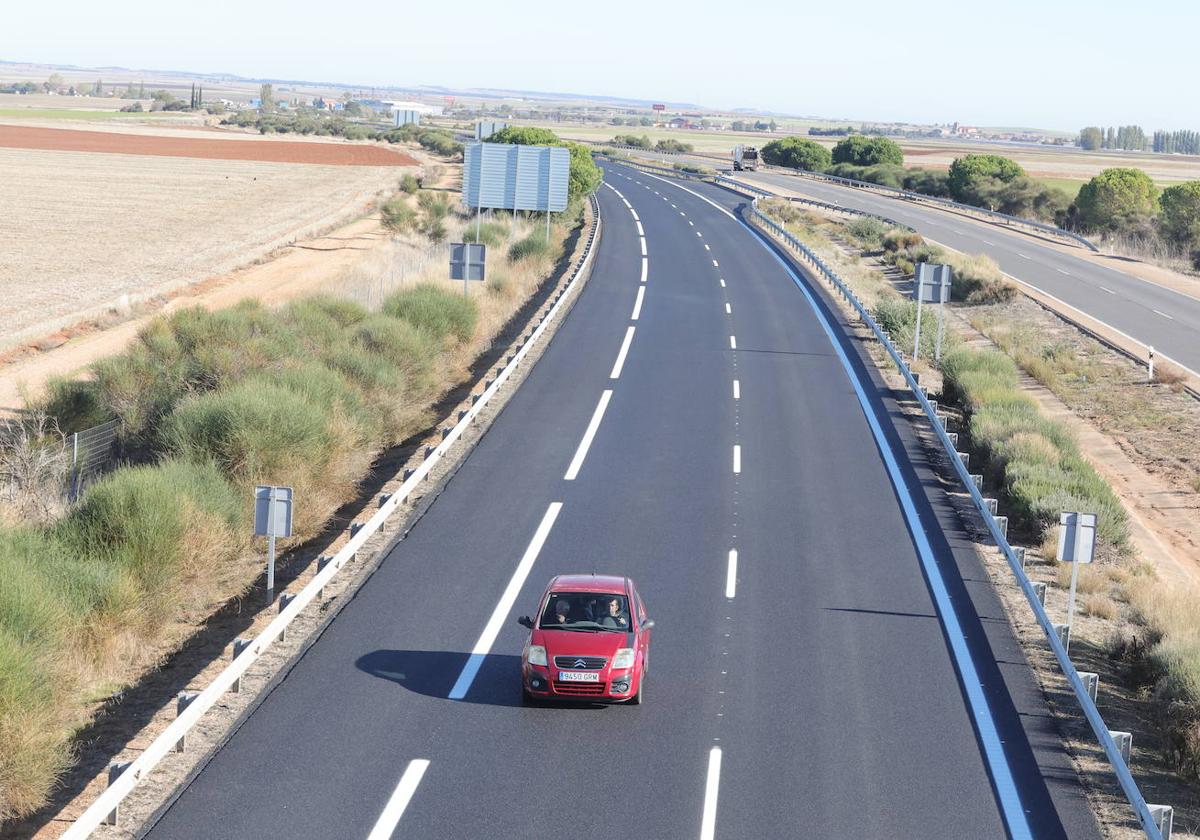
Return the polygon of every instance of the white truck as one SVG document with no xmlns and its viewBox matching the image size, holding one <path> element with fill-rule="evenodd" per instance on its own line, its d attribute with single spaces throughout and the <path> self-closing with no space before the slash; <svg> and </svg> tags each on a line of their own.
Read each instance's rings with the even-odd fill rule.
<svg viewBox="0 0 1200 840">
<path fill-rule="evenodd" d="M 757 169 L 759 162 L 759 153 L 756 147 L 739 144 L 734 147 L 733 154 L 733 167 L 735 171 L 753 171 Z"/>
</svg>

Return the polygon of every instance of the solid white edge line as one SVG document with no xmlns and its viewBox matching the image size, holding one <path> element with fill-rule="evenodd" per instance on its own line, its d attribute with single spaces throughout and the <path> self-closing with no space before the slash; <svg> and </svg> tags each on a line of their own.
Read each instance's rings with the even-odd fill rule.
<svg viewBox="0 0 1200 840">
<path fill-rule="evenodd" d="M 725 598 L 730 599 L 735 598 L 736 588 L 736 580 L 738 556 L 738 551 L 735 549 L 729 551 L 728 559 L 727 576 L 725 590 Z"/>
<path fill-rule="evenodd" d="M 532 539 L 471 653 L 469 658 L 448 696 L 449 699 L 460 700 L 467 694 L 486 656 L 489 652 L 521 589 L 562 507 L 562 502 L 553 502 L 548 507 Z"/>
<path fill-rule="evenodd" d="M 644 257 L 647 256 L 647 244 L 644 236 L 640 238 L 641 255 Z"/>
<path fill-rule="evenodd" d="M 595 410 L 565 475 L 563 480 L 574 481 L 578 475 L 594 437 L 598 429 L 613 393 L 612 389 L 606 389 L 602 394 Z"/>
<path fill-rule="evenodd" d="M 639 318 L 644 296 L 645 289 L 645 285 L 639 285 L 631 318 L 631 320 L 638 320 Z"/>
<path fill-rule="evenodd" d="M 736 349 L 736 337 L 732 335 L 730 337 L 730 348 L 732 349 Z"/>
<path fill-rule="evenodd" d="M 705 789 L 700 836 L 700 840 L 713 840 L 715 832 L 722 752 L 721 747 L 714 747 L 710 750 Z"/>
<path fill-rule="evenodd" d="M 407 766 L 396 788 L 368 837 L 368 840 L 389 840 L 400 820 L 430 763 L 428 759 L 413 759 Z"/>
<path fill-rule="evenodd" d="M 741 470 L 741 452 L 740 445 L 734 445 L 733 450 L 733 470 L 734 474 L 740 474 Z"/>
<path fill-rule="evenodd" d="M 737 379 L 733 379 L 733 397 L 735 400 L 740 399 L 740 381 Z"/>
<path fill-rule="evenodd" d="M 610 379 L 618 379 L 621 373 L 625 359 L 635 332 L 635 326 L 629 326 L 610 375 Z"/>
<path fill-rule="evenodd" d="M 636 221 L 635 223 L 639 236 L 644 236 L 644 230 L 641 221 Z"/>
<path fill-rule="evenodd" d="M 630 207 L 630 211 L 635 221 L 636 221 L 640 222 L 640 218 L 636 212 L 632 207 Z"/>
<path fill-rule="evenodd" d="M 642 257 L 640 282 L 644 283 L 647 281 L 648 267 L 648 257 Z"/>
</svg>

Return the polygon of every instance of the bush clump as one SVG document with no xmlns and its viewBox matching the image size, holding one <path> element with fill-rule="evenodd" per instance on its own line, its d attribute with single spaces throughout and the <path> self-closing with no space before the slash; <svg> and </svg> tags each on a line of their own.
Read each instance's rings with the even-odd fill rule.
<svg viewBox="0 0 1200 840">
<path fill-rule="evenodd" d="M 552 244 L 543 233 L 535 232 L 513 244 L 509 250 L 509 259 L 514 262 L 544 258 L 551 256 L 553 251 Z"/>
<path fill-rule="evenodd" d="M 947 395 L 961 403 L 968 416 L 973 451 L 984 459 L 985 467 L 1001 479 L 1013 519 L 1038 537 L 1057 522 L 1061 511 L 1072 510 L 1097 513 L 1099 538 L 1117 551 L 1129 550 L 1128 517 L 1112 489 L 1080 454 L 1076 441 L 1065 426 L 1042 415 L 1033 399 L 1020 392 L 1017 368 L 1012 359 L 999 351 L 981 351 L 959 348 L 943 356 L 942 369 Z"/>
<path fill-rule="evenodd" d="M 384 302 L 383 311 L 386 315 L 405 321 L 426 334 L 440 341 L 451 339 L 460 342 L 467 342 L 473 334 L 477 318 L 477 307 L 470 299 L 447 288 L 432 284 L 423 284 L 394 293 Z"/>
</svg>

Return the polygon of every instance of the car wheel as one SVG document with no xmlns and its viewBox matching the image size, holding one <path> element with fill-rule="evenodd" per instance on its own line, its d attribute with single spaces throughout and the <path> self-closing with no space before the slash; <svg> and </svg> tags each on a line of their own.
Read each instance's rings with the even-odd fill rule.
<svg viewBox="0 0 1200 840">
<path fill-rule="evenodd" d="M 525 706 L 534 706 L 536 701 L 533 695 L 526 689 L 523 686 L 521 694 L 522 698 L 522 704 Z"/>
<path fill-rule="evenodd" d="M 639 688 L 635 695 L 629 698 L 628 703 L 631 705 L 642 705 L 644 698 L 645 675 L 644 672 L 639 683 Z"/>
</svg>

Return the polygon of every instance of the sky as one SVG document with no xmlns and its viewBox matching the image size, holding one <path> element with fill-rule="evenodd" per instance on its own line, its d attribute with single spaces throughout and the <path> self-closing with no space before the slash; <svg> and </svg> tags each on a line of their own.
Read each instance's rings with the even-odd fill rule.
<svg viewBox="0 0 1200 840">
<path fill-rule="evenodd" d="M 1085 125 L 1141 124 L 1144 128 L 1200 128 L 1200 97 L 1196 96 L 1194 34 L 1200 21 L 1198 0 L 1008 0 L 984 4 L 973 0 L 753 0 L 678 2 L 521 3 L 473 0 L 446 3 L 406 0 L 352 0 L 339 4 L 309 0 L 212 0 L 201 5 L 161 0 L 64 1 L 8 4 L 0 29 L 0 59 L 10 61 L 230 73 L 246 77 L 327 81 L 366 85 L 484 87 L 602 95 L 853 120 L 1033 127 L 1073 131 Z"/>
</svg>

